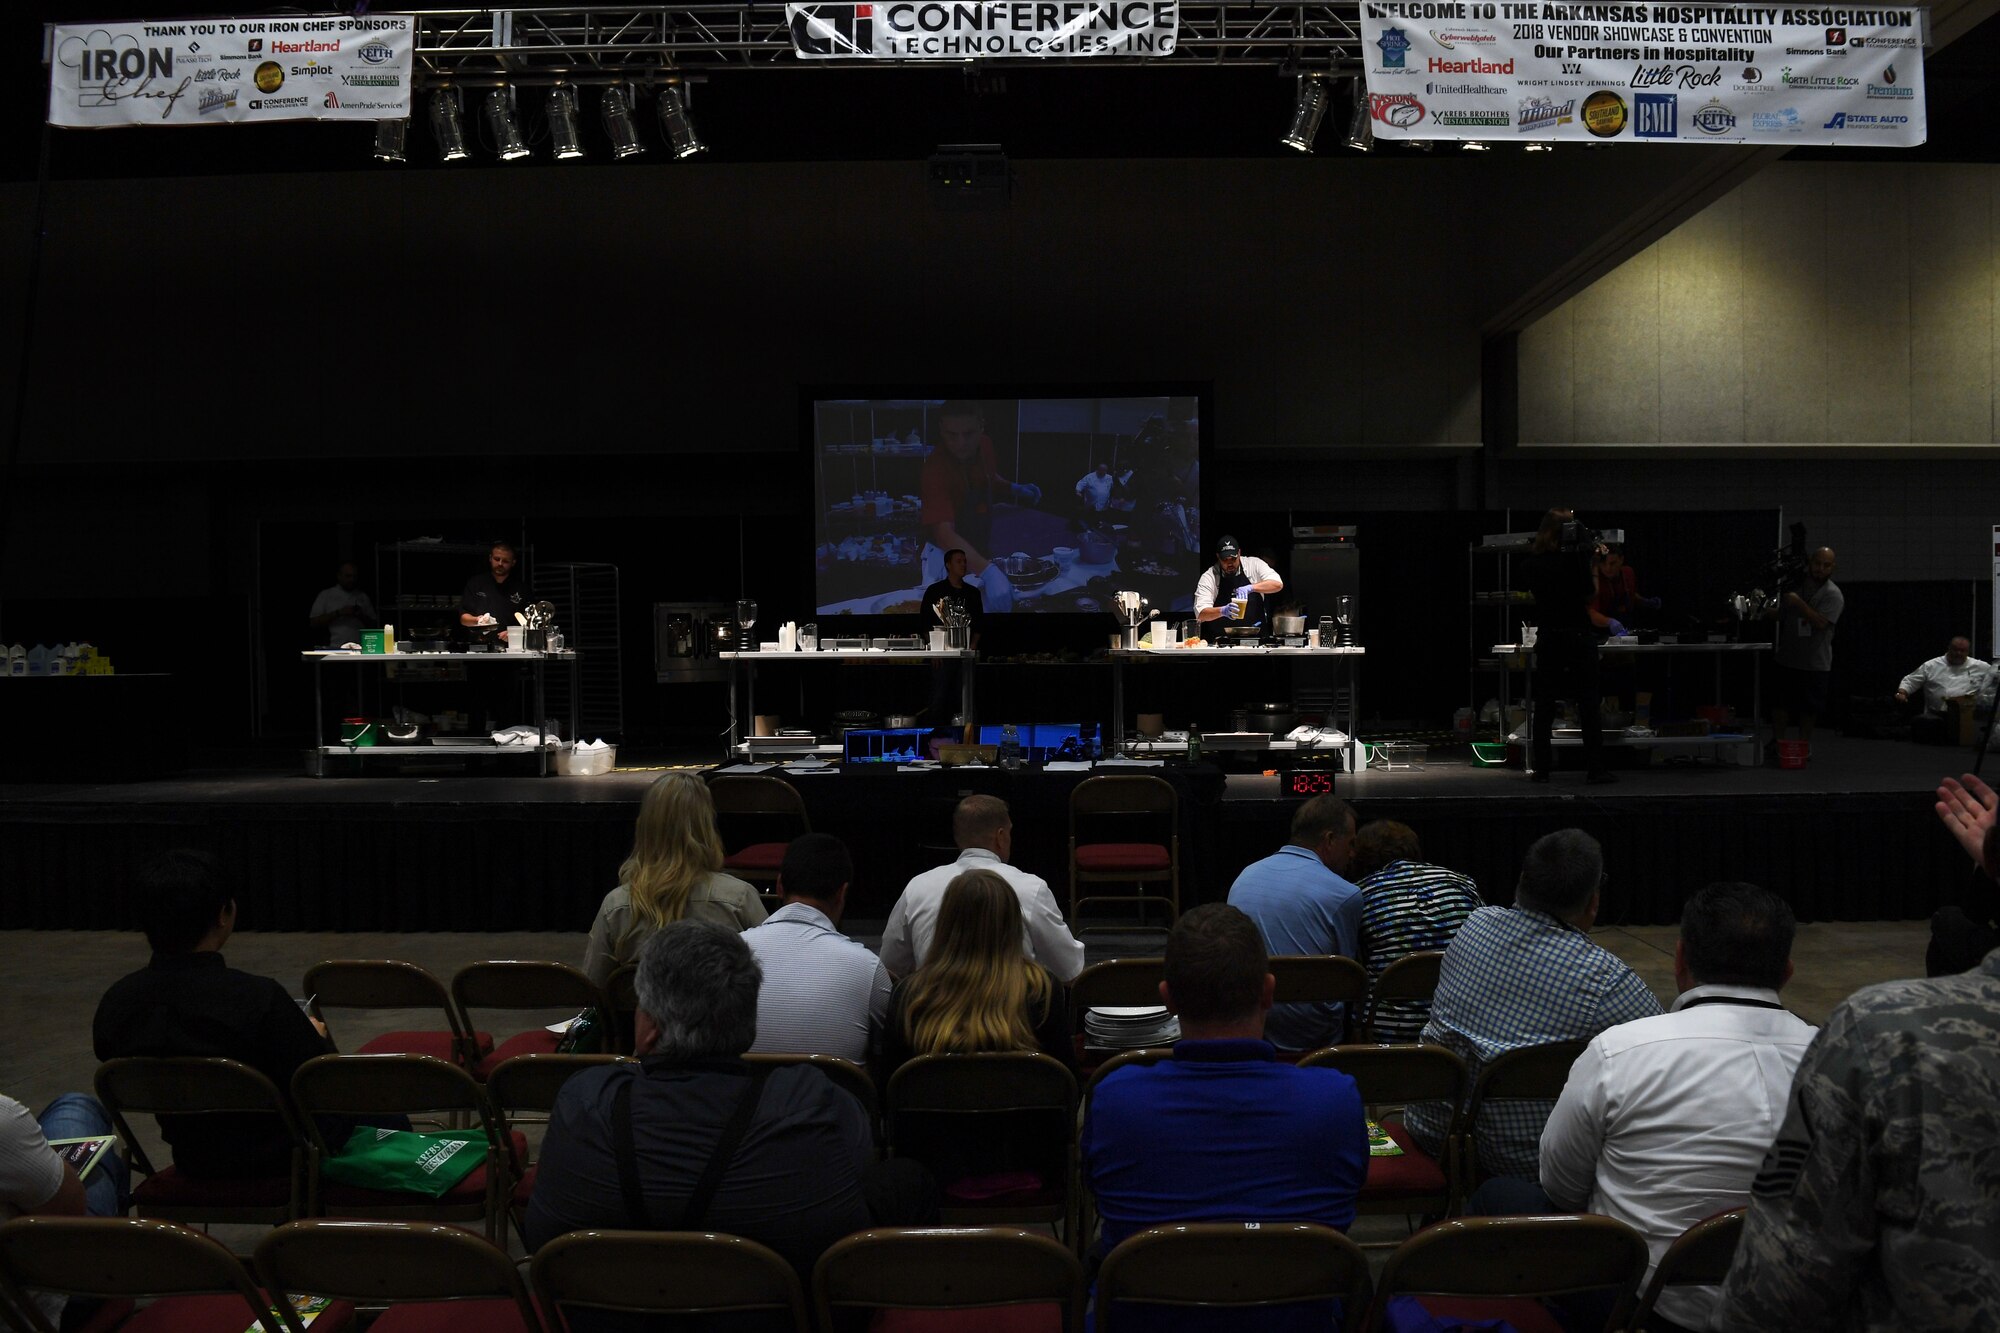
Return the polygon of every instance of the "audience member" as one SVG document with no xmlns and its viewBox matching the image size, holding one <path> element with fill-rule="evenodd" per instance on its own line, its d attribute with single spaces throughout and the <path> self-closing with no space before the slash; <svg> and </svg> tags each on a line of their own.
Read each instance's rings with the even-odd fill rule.
<svg viewBox="0 0 2000 1333">
<path fill-rule="evenodd" d="M 1267 953 L 1256 923 L 1234 906 L 1207 903 L 1183 914 L 1172 929 L 1166 951 L 1162 1001 L 1179 1016 L 1182 1034 L 1169 1061 L 1114 1070 L 1094 1088 L 1080 1144 L 1082 1170 L 1103 1221 L 1100 1251 L 1107 1252 L 1133 1233 L 1156 1224 L 1216 1220 L 1306 1220 L 1345 1230 L 1352 1222 L 1369 1161 L 1364 1108 L 1352 1078 L 1329 1068 L 1302 1068 L 1280 1060 L 1263 1032 L 1275 991 Z M 1152 1329 L 1252 1327 L 1262 1330 L 1333 1327 L 1324 1306 L 1258 1311 L 1252 1324 L 1240 1312 L 1218 1313 L 1147 1307 L 1143 1326 Z"/>
<path fill-rule="evenodd" d="M 1283 955 L 1340 955 L 1360 959 L 1362 943 L 1360 893 L 1343 875 L 1350 865 L 1356 832 L 1354 811 L 1345 801 L 1325 794 L 1309 798 L 1292 814 L 1290 842 L 1275 853 L 1245 867 L 1229 889 L 1228 902 L 1256 923 L 1268 953 Z M 1278 1049 L 1308 1051 L 1340 1041 L 1344 1019 L 1343 1006 L 1337 1003 L 1280 1004 L 1270 1012 L 1264 1031 Z"/>
<path fill-rule="evenodd" d="M 585 1070 L 564 1083 L 553 1109 L 526 1218 L 525 1239 L 532 1250 L 569 1231 L 586 1228 L 708 1230 L 748 1237 L 777 1251 L 807 1280 L 819 1255 L 838 1238 L 871 1225 L 917 1225 L 935 1219 L 935 1192 L 922 1169 L 907 1161 L 876 1162 L 868 1117 L 858 1101 L 810 1066 L 758 1067 L 740 1059 L 755 1041 L 761 969 L 741 936 L 708 921 L 682 920 L 654 932 L 641 949 L 635 978 L 639 1004 L 635 1022 L 642 1062 Z M 655 1326 L 577 1312 L 569 1320 L 574 1330 Z"/>
<path fill-rule="evenodd" d="M 1071 932 L 1045 879 L 1010 865 L 1013 823 L 1006 803 L 997 797 L 975 794 L 960 801 L 953 814 L 953 837 L 961 852 L 955 861 L 919 874 L 908 883 L 885 924 L 881 941 L 881 958 L 893 974 L 906 977 L 926 962 L 948 887 L 968 870 L 984 870 L 999 876 L 1018 896 L 1025 954 L 1064 983 L 1073 980 L 1083 967 L 1084 947 Z"/>
<path fill-rule="evenodd" d="M 1446 868 L 1425 862 L 1418 835 L 1408 826 L 1393 820 L 1374 820 L 1362 826 L 1356 836 L 1353 872 L 1361 898 L 1361 949 L 1372 987 L 1391 963 L 1412 954 L 1446 949 L 1467 917 L 1484 904 L 1474 880 Z M 1376 1040 L 1386 1042 L 1416 1042 L 1431 1011 L 1428 1000 L 1390 1000 L 1374 1006 L 1372 1021 Z"/>
<path fill-rule="evenodd" d="M 647 937 L 666 925 L 684 918 L 707 921 L 738 932 L 762 923 L 767 914 L 753 886 L 722 871 L 725 852 L 717 827 L 713 799 L 705 783 L 690 773 L 668 773 L 652 784 L 641 803 L 632 852 L 619 869 L 620 884 L 604 897 L 587 939 L 583 969 L 600 987 L 621 967 L 634 962 Z"/>
<path fill-rule="evenodd" d="M 2000 795 L 1975 775 L 1966 774 L 1960 779 L 1944 778 L 1937 790 L 1936 813 L 1973 861 L 1976 869 L 1962 905 L 1948 905 L 1935 912 L 1926 959 L 1926 976 L 1937 977 L 1971 971 L 2000 943 L 2000 890 L 1996 890 L 1995 872 L 2000 870 L 2000 827 L 1995 821 Z"/>
<path fill-rule="evenodd" d="M 1541 1138 L 1540 1184 L 1495 1177 L 1473 1195 L 1471 1212 L 1586 1211 L 1622 1220 L 1644 1235 L 1655 1267 L 1673 1240 L 1703 1218 L 1746 1204 L 1751 1181 L 1776 1134 L 1795 1071 L 1816 1030 L 1782 1008 L 1777 993 L 1792 974 L 1793 913 L 1779 896 L 1748 883 L 1715 883 L 1694 894 L 1684 907 L 1673 967 L 1679 995 L 1669 1013 L 1614 1026 L 1594 1037 L 1573 1068 Z M 1655 1328 L 1702 1329 L 1719 1294 L 1715 1288 L 1671 1288 L 1660 1297 Z"/>
<path fill-rule="evenodd" d="M 104 1154 L 82 1179 L 70 1162 L 51 1149 L 52 1141 L 113 1134 L 112 1122 L 101 1104 L 87 1095 L 73 1093 L 61 1095 L 37 1117 L 14 1099 L 0 1095 L 0 1222 L 22 1215 L 111 1217 L 124 1214 L 128 1200 L 129 1165 L 117 1149 Z M 66 1297 L 54 1292 L 32 1292 L 29 1297 L 52 1327 L 78 1326 L 81 1307 L 65 1322 Z"/>
<path fill-rule="evenodd" d="M 1970 639 L 1958 635 L 1949 641 L 1946 653 L 1923 662 L 1900 681 L 1895 697 L 1899 703 L 1917 702 L 1922 710 L 1911 722 L 1911 738 L 1919 743 L 1952 744 L 1956 739 L 1947 725 L 1947 704 L 1956 699 L 1982 700 L 1991 694 L 1994 678 L 1992 664 L 1970 657 Z"/>
<path fill-rule="evenodd" d="M 1573 827 L 1543 836 L 1527 849 L 1513 907 L 1483 907 L 1468 917 L 1442 959 L 1439 983 L 1421 1040 L 1446 1045 L 1465 1060 L 1475 1078 L 1487 1062 L 1510 1050 L 1557 1041 L 1588 1039 L 1614 1025 L 1660 1014 L 1659 1001 L 1629 967 L 1587 937 L 1599 909 L 1604 876 L 1601 847 L 1589 834 Z M 1474 1131 L 1477 1163 L 1488 1174 L 1532 1179 L 1539 1171 L 1539 1141 L 1554 1102 L 1522 1099 L 1497 1102 L 1483 1109 Z M 1405 1124 L 1420 1148 L 1438 1156 L 1451 1118 L 1450 1107 L 1434 1102 L 1413 1104 L 1406 1111 Z"/>
<path fill-rule="evenodd" d="M 888 1012 L 892 986 L 886 967 L 865 947 L 838 930 L 854 870 L 850 852 L 839 839 L 827 834 L 805 834 L 787 848 L 778 883 L 786 902 L 762 924 L 742 933 L 765 978 L 758 994 L 757 1037 L 752 1052 L 830 1054 L 866 1065 Z"/>
<path fill-rule="evenodd" d="M 234 929 L 238 908 L 213 856 L 185 849 L 169 852 L 145 868 L 139 877 L 137 899 L 142 927 L 153 953 L 147 966 L 116 981 L 101 999 L 93 1022 L 93 1050 L 100 1061 L 125 1056 L 191 1056 L 228 1058 L 254 1067 L 287 1093 L 294 1071 L 307 1060 L 334 1050 L 322 1023 L 308 1016 L 280 982 L 227 967 L 221 951 Z M 161 1115 L 157 1120 L 176 1167 L 194 1177 L 245 1178 L 285 1172 L 291 1166 L 292 1140 L 276 1117 L 252 1113 L 220 1113 L 195 1116 Z M 344 1143 L 353 1125 L 337 1117 L 320 1117 L 321 1131 L 330 1143 Z"/>
</svg>

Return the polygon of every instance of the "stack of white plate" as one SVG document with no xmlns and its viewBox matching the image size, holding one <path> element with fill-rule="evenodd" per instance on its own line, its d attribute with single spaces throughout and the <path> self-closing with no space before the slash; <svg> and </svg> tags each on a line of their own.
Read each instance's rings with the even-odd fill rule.
<svg viewBox="0 0 2000 1333">
<path fill-rule="evenodd" d="M 1088 1009 L 1085 1016 L 1086 1046 L 1096 1049 L 1121 1050 L 1172 1045 L 1180 1036 L 1179 1020 L 1162 1006 L 1140 1006 L 1136 1007 L 1101 1007 Z"/>
</svg>

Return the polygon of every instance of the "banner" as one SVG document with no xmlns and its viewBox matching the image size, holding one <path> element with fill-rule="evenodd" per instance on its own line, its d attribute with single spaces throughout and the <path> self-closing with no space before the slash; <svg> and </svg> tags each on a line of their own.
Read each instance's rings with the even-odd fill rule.
<svg viewBox="0 0 2000 1333">
<path fill-rule="evenodd" d="M 1155 57 L 1173 53 L 1178 31 L 1178 0 L 982 0 L 972 3 L 943 0 L 878 0 L 874 3 L 786 4 L 788 24 L 795 53 L 802 59 L 961 60 L 983 58 Z"/>
<path fill-rule="evenodd" d="M 1363 0 L 1361 11 L 1366 86 L 1374 133 L 1384 139 L 1854 145 L 1868 147 L 1914 146 L 1924 142 L 1923 48 L 1926 12 L 1920 9 L 1763 8 L 1665 3 L 1587 3 Z"/>
<path fill-rule="evenodd" d="M 401 14 L 361 17 L 291 17 L 56 26 L 52 32 L 49 123 L 84 128 L 131 125 L 179 125 L 309 119 L 340 120 L 400 119 L 410 115 L 414 20 Z"/>
</svg>

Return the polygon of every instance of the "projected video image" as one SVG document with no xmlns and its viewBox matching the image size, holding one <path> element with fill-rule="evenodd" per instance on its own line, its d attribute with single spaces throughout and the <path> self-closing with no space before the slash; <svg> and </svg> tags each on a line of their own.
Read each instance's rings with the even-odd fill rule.
<svg viewBox="0 0 2000 1333">
<path fill-rule="evenodd" d="M 1109 612 L 1118 589 L 1138 590 L 1156 607 L 1187 611 L 1205 558 L 1200 535 L 1199 406 L 1195 396 L 824 400 L 814 402 L 814 462 L 816 470 L 816 613 L 920 615 L 923 590 L 946 575 L 945 552 L 955 548 L 967 552 L 968 582 L 979 586 L 986 612 Z"/>
</svg>

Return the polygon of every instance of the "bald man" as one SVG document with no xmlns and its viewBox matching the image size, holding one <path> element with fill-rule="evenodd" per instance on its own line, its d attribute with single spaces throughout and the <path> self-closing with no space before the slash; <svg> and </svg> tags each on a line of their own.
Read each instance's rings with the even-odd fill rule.
<svg viewBox="0 0 2000 1333">
<path fill-rule="evenodd" d="M 1777 610 L 1776 681 L 1777 700 L 1773 710 L 1774 742 L 1782 738 L 1795 719 L 1800 740 L 1810 744 L 1817 716 L 1824 708 L 1831 668 L 1833 637 L 1845 602 L 1842 592 L 1832 580 L 1836 557 L 1831 547 L 1820 547 L 1808 559 L 1806 580 L 1785 594 Z"/>
<path fill-rule="evenodd" d="M 1992 691 L 1992 665 L 1970 656 L 1971 642 L 1966 636 L 1955 636 L 1948 642 L 1946 654 L 1927 660 L 1903 678 L 1894 698 L 1900 703 L 1915 701 L 1921 705 L 1921 714 L 1912 720 L 1912 739 L 1925 743 L 1948 744 L 1955 739 L 1945 717 L 1949 701 L 1961 698 L 1981 699 Z"/>
</svg>

